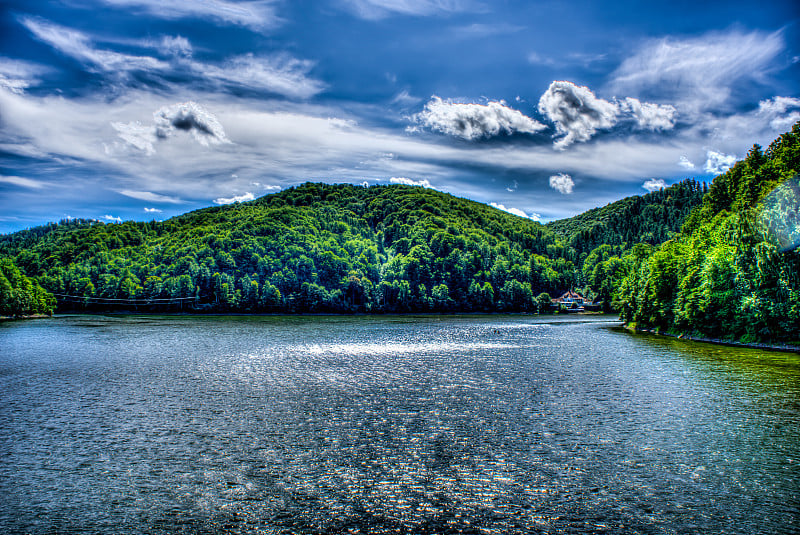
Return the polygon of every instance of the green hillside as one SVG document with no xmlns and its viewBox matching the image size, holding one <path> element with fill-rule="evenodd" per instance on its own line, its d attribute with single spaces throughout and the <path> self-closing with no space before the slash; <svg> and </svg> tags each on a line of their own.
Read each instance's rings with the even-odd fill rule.
<svg viewBox="0 0 800 535">
<path fill-rule="evenodd" d="M 673 185 L 644 195 L 627 197 L 603 207 L 595 208 L 573 217 L 548 223 L 547 227 L 555 232 L 564 239 L 567 246 L 575 250 L 577 257 L 582 260 L 594 249 L 603 245 L 613 246 L 617 251 L 627 249 L 638 243 L 654 245 L 662 243 L 675 236 L 680 230 L 685 219 L 694 208 L 701 204 L 706 190 L 706 185 L 690 178 Z"/>
<path fill-rule="evenodd" d="M 20 317 L 41 314 L 51 315 L 55 307 L 55 300 L 53 296 L 40 287 L 37 282 L 24 275 L 10 259 L 0 259 L 0 316 Z"/>
<path fill-rule="evenodd" d="M 715 178 L 701 206 L 687 218 L 681 235 L 650 252 L 640 251 L 640 256 L 606 261 L 616 265 L 616 294 L 623 319 L 638 326 L 672 332 L 746 341 L 775 341 L 798 342 L 800 335 L 800 220 L 797 213 L 800 206 L 800 122 L 792 130 L 776 140 L 764 151 L 758 146 L 726 173 Z"/>
<path fill-rule="evenodd" d="M 107 310 L 305 313 L 309 312 L 544 311 L 551 296 L 576 287 L 616 311 L 630 324 L 665 331 L 748 341 L 794 341 L 800 331 L 800 204 L 800 123 L 763 151 L 757 146 L 728 172 L 717 177 L 709 188 L 690 179 L 647 195 L 631 197 L 546 226 L 485 205 L 429 189 L 400 185 L 368 187 L 309 183 L 249 202 L 194 211 L 163 222 L 108 224 L 86 220 L 64 221 L 0 237 L 0 314 L 17 315 L 51 311 L 56 295 L 60 310 Z"/>
<path fill-rule="evenodd" d="M 368 187 L 310 183 L 253 201 L 195 211 L 163 222 L 108 224 L 91 221 L 64 222 L 0 237 L 0 257 L 10 257 L 23 271 L 59 297 L 68 296 L 72 307 L 100 309 L 128 304 L 148 303 L 174 307 L 168 299 L 193 298 L 190 305 L 201 310 L 251 312 L 530 311 L 549 301 L 534 298 L 543 292 L 556 293 L 573 285 L 577 271 L 556 235 L 543 226 L 485 205 L 428 189 L 398 185 Z"/>
</svg>

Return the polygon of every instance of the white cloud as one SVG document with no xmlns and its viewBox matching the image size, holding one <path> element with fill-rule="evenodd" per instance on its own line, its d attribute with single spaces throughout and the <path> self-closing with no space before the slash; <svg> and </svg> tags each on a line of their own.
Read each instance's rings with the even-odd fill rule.
<svg viewBox="0 0 800 535">
<path fill-rule="evenodd" d="M 485 105 L 457 103 L 443 100 L 434 95 L 431 100 L 427 103 L 423 111 L 413 117 L 414 121 L 423 126 L 446 134 L 468 140 L 493 137 L 503 134 L 510 135 L 518 133 L 532 134 L 544 129 L 544 125 L 507 106 L 501 101 L 493 101 Z"/>
<path fill-rule="evenodd" d="M 65 54 L 85 64 L 92 70 L 100 70 L 118 77 L 125 77 L 132 71 L 144 71 L 150 74 L 164 74 L 174 71 L 180 71 L 197 78 L 198 82 L 226 88 L 243 88 L 260 91 L 266 91 L 292 98 L 305 99 L 320 93 L 324 88 L 323 82 L 307 77 L 314 64 L 310 61 L 297 59 L 287 54 L 280 54 L 264 57 L 247 54 L 226 59 L 222 65 L 199 62 L 186 57 L 191 55 L 191 44 L 183 37 L 166 38 L 159 49 L 173 56 L 169 62 L 148 56 L 137 56 L 106 50 L 101 50 L 92 46 L 90 37 L 80 32 L 38 19 L 25 17 L 20 20 L 35 36 Z M 152 46 L 152 42 L 146 42 L 146 46 Z"/>
<path fill-rule="evenodd" d="M 184 202 L 180 199 L 172 196 L 158 194 L 148 191 L 136 191 L 124 189 L 118 192 L 121 194 L 128 197 L 151 202 L 156 202 L 174 204 L 179 204 Z"/>
<path fill-rule="evenodd" d="M 325 88 L 323 82 L 307 77 L 314 64 L 310 61 L 297 59 L 285 54 L 263 57 L 247 54 L 228 59 L 220 66 L 191 61 L 188 66 L 203 80 L 224 86 L 241 87 L 260 90 L 264 90 L 292 98 L 307 99 L 319 93 Z"/>
<path fill-rule="evenodd" d="M 233 2 L 221 0 L 174 1 L 155 0 L 103 0 L 106 4 L 131 10 L 140 9 L 162 18 L 169 19 L 175 19 L 191 17 L 213 19 L 219 21 L 258 29 L 275 26 L 279 21 L 273 6 L 274 1 L 255 1 Z"/>
<path fill-rule="evenodd" d="M 658 179 L 652 178 L 645 181 L 642 185 L 643 188 L 650 192 L 656 191 L 666 187 L 665 181 L 662 179 Z"/>
<path fill-rule="evenodd" d="M 725 33 L 710 33 L 700 37 L 686 39 L 666 38 L 648 42 L 637 53 L 625 60 L 613 74 L 610 86 L 612 91 L 633 94 L 656 94 L 673 102 L 677 102 L 687 111 L 695 111 L 718 107 L 726 103 L 732 94 L 732 88 L 747 80 L 764 81 L 772 62 L 784 48 L 784 43 L 780 32 L 770 33 L 759 32 L 743 33 L 735 30 Z"/>
<path fill-rule="evenodd" d="M 689 170 L 693 169 L 697 166 L 693 163 L 685 156 L 681 156 L 678 164 L 683 168 Z"/>
<path fill-rule="evenodd" d="M 408 90 L 403 90 L 392 98 L 391 102 L 394 104 L 405 105 L 409 105 L 416 104 L 422 100 L 421 98 L 413 96 L 409 94 Z"/>
<path fill-rule="evenodd" d="M 155 126 L 149 125 L 143 125 L 138 122 L 123 123 L 115 122 L 111 123 L 112 127 L 117 131 L 117 135 L 132 146 L 151 155 L 155 153 L 154 143 L 157 139 Z"/>
<path fill-rule="evenodd" d="M 91 45 L 89 37 L 82 33 L 39 19 L 28 17 L 22 17 L 21 22 L 35 37 L 67 55 L 103 71 L 123 74 L 133 70 L 155 71 L 168 69 L 169 65 L 165 62 L 149 56 L 137 56 L 105 50 L 96 49 Z"/>
<path fill-rule="evenodd" d="M 736 156 L 709 150 L 707 153 L 707 159 L 703 168 L 705 172 L 714 175 L 727 172 L 736 162 Z"/>
<path fill-rule="evenodd" d="M 517 180 L 514 180 L 512 185 L 505 188 L 509 192 L 513 192 L 517 190 L 519 185 Z"/>
<path fill-rule="evenodd" d="M 616 124 L 619 110 L 616 104 L 597 98 L 586 86 L 579 86 L 567 81 L 554 81 L 540 98 L 538 110 L 556 125 L 557 135 L 564 135 L 554 144 L 558 148 L 563 149 L 575 142 L 588 141 L 599 128 L 610 128 Z"/>
<path fill-rule="evenodd" d="M 172 56 L 189 57 L 192 55 L 193 51 L 192 45 L 186 38 L 178 35 L 179 36 L 164 36 L 159 43 L 159 48 L 163 51 Z"/>
<path fill-rule="evenodd" d="M 570 175 L 563 173 L 558 173 L 560 174 L 549 176 L 549 183 L 550 187 L 558 191 L 563 194 L 571 194 L 574 186 L 574 182 Z"/>
<path fill-rule="evenodd" d="M 147 213 L 162 213 L 162 210 L 160 209 L 149 207 L 144 207 L 144 211 Z"/>
<path fill-rule="evenodd" d="M 638 126 L 643 129 L 655 130 L 669 130 L 673 128 L 675 124 L 675 115 L 677 111 L 675 107 L 670 105 L 662 105 L 645 102 L 644 104 L 637 99 L 630 97 L 626 97 L 620 104 L 620 110 L 631 113 L 637 122 Z"/>
<path fill-rule="evenodd" d="M 304 103 L 267 101 L 256 96 L 243 96 L 232 101 L 227 96 L 198 90 L 176 93 L 175 100 L 201 102 L 218 117 L 232 143 L 219 150 L 200 150 L 190 135 L 175 135 L 167 142 L 154 145 L 158 152 L 148 157 L 120 139 L 106 153 L 102 147 L 117 136 L 110 123 L 146 118 L 164 104 L 163 96 L 133 89 L 112 101 L 101 95 L 67 99 L 60 96 L 19 95 L 0 88 L 0 114 L 3 118 L 0 147 L 6 154 L 47 159 L 55 169 L 80 169 L 105 179 L 96 186 L 99 191 L 130 192 L 145 205 L 161 207 L 163 202 L 205 203 L 209 199 L 224 198 L 248 191 L 265 193 L 251 185 L 252 181 L 284 187 L 314 179 L 356 183 L 386 177 L 423 177 L 438 188 L 486 202 L 493 200 L 483 188 L 463 177 L 473 169 L 518 179 L 520 173 L 548 177 L 560 172 L 641 186 L 642 177 L 663 176 L 664 169 L 673 169 L 682 155 L 702 166 L 706 156 L 703 144 L 730 155 L 744 153 L 755 141 L 766 147 L 774 138 L 773 131 L 732 128 L 719 128 L 734 138 L 710 140 L 707 132 L 687 128 L 667 142 L 663 139 L 605 136 L 591 144 L 575 144 L 567 151 L 553 151 L 549 144 L 489 144 L 457 146 L 436 137 L 415 137 L 365 124 L 342 128 L 328 120 L 332 117 L 351 119 L 342 109 Z M 613 201 L 613 187 L 595 196 L 555 195 L 543 216 L 552 219 Z M 8 175 L 29 176 L 22 170 L 5 170 Z M 164 196 L 157 200 L 142 193 Z M 760 122 L 753 111 L 752 124 Z M 367 113 L 381 113 L 377 106 Z"/>
<path fill-rule="evenodd" d="M 104 215 L 103 218 L 104 220 L 115 223 L 122 223 L 122 219 L 120 217 L 116 216 L 108 215 Z"/>
<path fill-rule="evenodd" d="M 41 189 L 45 186 L 43 183 L 38 181 L 27 178 L 16 176 L 8 176 L 0 175 L 0 183 L 4 183 L 9 184 L 20 187 L 31 189 Z"/>
<path fill-rule="evenodd" d="M 111 124 L 121 138 L 137 148 L 151 155 L 155 153 L 154 143 L 168 138 L 175 134 L 178 130 L 190 132 L 196 141 L 204 146 L 211 144 L 230 143 L 221 124 L 214 116 L 197 103 L 190 101 L 160 108 L 153 115 L 155 124 L 151 126 L 145 126 L 138 122 L 122 123 L 115 122 Z"/>
<path fill-rule="evenodd" d="M 394 14 L 417 16 L 427 16 L 431 15 L 453 13 L 472 10 L 478 8 L 474 2 L 466 0 L 341 0 L 353 13 L 362 18 L 370 20 L 378 20 Z"/>
<path fill-rule="evenodd" d="M 477 39 L 489 37 L 497 35 L 503 35 L 505 36 L 525 30 L 524 26 L 515 25 L 500 23 L 494 24 L 474 23 L 472 24 L 453 28 L 449 31 L 456 39 Z"/>
<path fill-rule="evenodd" d="M 392 184 L 399 184 L 413 186 L 418 186 L 426 188 L 435 189 L 427 179 L 416 180 L 416 181 L 409 178 L 403 177 L 391 177 L 388 181 Z"/>
<path fill-rule="evenodd" d="M 778 96 L 771 99 L 759 102 L 759 107 L 756 113 L 765 120 L 769 122 L 770 126 L 776 130 L 785 131 L 790 130 L 793 125 L 800 120 L 800 99 L 796 98 Z M 790 112 L 788 110 L 795 110 Z"/>
<path fill-rule="evenodd" d="M 502 204 L 491 202 L 489 204 L 493 207 L 498 209 L 526 219 L 531 219 L 535 221 L 540 221 L 541 215 L 536 213 L 531 213 L 531 215 L 526 214 L 525 212 L 519 209 L 515 208 L 508 208 Z"/>
<path fill-rule="evenodd" d="M 205 147 L 210 144 L 230 143 L 218 119 L 197 103 L 189 101 L 190 102 L 181 103 L 163 107 L 154 113 L 154 118 L 157 137 L 163 139 L 170 137 L 177 130 L 191 132 L 194 138 Z"/>
<path fill-rule="evenodd" d="M 532 52 L 528 54 L 528 62 L 535 65 L 545 65 L 547 66 L 555 64 L 555 60 L 548 56 L 544 56 L 536 52 Z"/>
<path fill-rule="evenodd" d="M 220 205 L 225 205 L 235 203 L 245 202 L 250 201 L 255 199 L 254 195 L 249 192 L 244 193 L 244 194 L 227 198 L 220 198 L 214 199 L 213 203 Z"/>
<path fill-rule="evenodd" d="M 41 74 L 46 73 L 48 69 L 40 65 L 24 61 L 0 57 L 0 86 L 16 94 L 23 94 L 25 89 L 39 82 L 38 78 Z"/>
<path fill-rule="evenodd" d="M 27 80 L 20 79 L 10 78 L 0 72 L 0 86 L 8 90 L 17 94 L 21 94 L 31 85 Z"/>
</svg>

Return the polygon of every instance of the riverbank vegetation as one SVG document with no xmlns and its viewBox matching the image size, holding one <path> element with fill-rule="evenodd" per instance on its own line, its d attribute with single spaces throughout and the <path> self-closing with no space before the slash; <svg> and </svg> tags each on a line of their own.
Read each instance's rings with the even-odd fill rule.
<svg viewBox="0 0 800 535">
<path fill-rule="evenodd" d="M 56 305 L 56 301 L 53 295 L 45 290 L 35 281 L 23 274 L 15 264 L 9 259 L 0 259 L 0 317 L 22 317 L 38 315 L 51 315 Z"/>
<path fill-rule="evenodd" d="M 700 207 L 692 212 L 679 235 L 646 254 L 620 259 L 619 282 L 614 293 L 623 319 L 640 327 L 712 338 L 739 340 L 743 342 L 797 342 L 800 331 L 800 221 L 797 214 L 800 203 L 800 184 L 797 177 L 800 166 L 800 122 L 793 129 L 776 140 L 765 150 L 755 145 L 745 158 L 725 173 L 715 178 Z"/>
</svg>

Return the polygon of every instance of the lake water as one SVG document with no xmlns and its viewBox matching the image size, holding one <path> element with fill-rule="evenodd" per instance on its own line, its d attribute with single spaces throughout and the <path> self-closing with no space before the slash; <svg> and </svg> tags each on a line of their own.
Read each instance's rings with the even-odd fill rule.
<svg viewBox="0 0 800 535">
<path fill-rule="evenodd" d="M 626 333 L 612 317 L 457 316 L 300 317 L 75 317 L 0 323 L 0 533 L 450 533 L 800 533 L 800 361 L 797 355 L 729 348 Z"/>
</svg>

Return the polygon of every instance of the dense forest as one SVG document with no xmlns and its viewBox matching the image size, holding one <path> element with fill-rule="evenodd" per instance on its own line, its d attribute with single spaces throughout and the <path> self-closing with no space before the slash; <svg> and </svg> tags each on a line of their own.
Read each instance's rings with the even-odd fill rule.
<svg viewBox="0 0 800 535">
<path fill-rule="evenodd" d="M 617 251 L 626 250 L 639 243 L 658 245 L 672 238 L 679 232 L 684 221 L 693 209 L 701 204 L 707 189 L 706 183 L 689 178 L 671 186 L 640 196 L 631 196 L 599 208 L 592 209 L 576 216 L 551 222 L 545 225 L 566 240 L 566 246 L 574 250 L 578 258 L 583 261 L 587 255 L 600 246 L 609 245 Z"/>
<path fill-rule="evenodd" d="M 800 168 L 800 122 L 789 132 L 779 137 L 765 151 L 756 144 L 746 157 L 727 172 L 715 178 L 700 207 L 687 218 L 680 235 L 651 251 L 638 250 L 626 256 L 609 258 L 600 266 L 610 276 L 622 318 L 635 326 L 670 332 L 744 341 L 797 342 L 800 337 L 800 229 L 800 183 L 797 175 Z"/>
<path fill-rule="evenodd" d="M 35 281 L 24 275 L 10 259 L 0 259 L 0 316 L 26 316 L 42 314 L 52 315 L 56 302 L 53 295 L 46 291 Z"/>
<path fill-rule="evenodd" d="M 163 222 L 107 224 L 91 221 L 68 221 L 0 237 L 0 253 L 59 297 L 71 296 L 69 306 L 93 309 L 141 302 L 173 306 L 164 299 L 193 298 L 192 306 L 199 310 L 249 312 L 360 312 L 457 311 L 537 311 L 550 304 L 548 293 L 560 292 L 574 284 L 578 272 L 572 251 L 565 249 L 557 235 L 540 224 L 484 205 L 425 188 L 397 185 L 367 187 L 310 183 L 253 201 L 195 211 Z"/>
<path fill-rule="evenodd" d="M 606 310 L 618 310 L 626 322 L 643 328 L 744 340 L 791 340 L 800 329 L 800 314 L 797 206 L 800 190 L 797 180 L 799 124 L 778 139 L 765 151 L 756 145 L 744 159 L 708 186 L 690 179 L 645 195 L 631 197 L 546 226 L 484 205 L 430 189 L 399 185 L 370 187 L 309 183 L 248 202 L 194 211 L 162 222 L 107 224 L 90 220 L 68 220 L 0 237 L 0 256 L 3 260 L 0 282 L 0 314 L 13 315 L 52 311 L 57 296 L 60 308 L 96 311 L 125 309 L 260 313 L 482 311 L 542 312 L 550 309 L 550 297 L 573 287 L 602 303 Z"/>
<path fill-rule="evenodd" d="M 551 296 L 579 286 L 589 297 L 596 294 L 587 284 L 595 265 L 643 240 L 654 242 L 676 233 L 690 208 L 701 200 L 700 185 L 689 179 L 661 191 L 620 201 L 549 228 L 488 206 L 429 189 L 399 185 L 366 187 L 309 183 L 250 202 L 195 211 L 163 222 L 108 224 L 87 220 L 64 221 L 0 237 L 0 257 L 5 257 L 60 298 L 63 307 L 93 310 L 133 307 L 172 309 L 185 304 L 194 310 L 252 312 L 547 311 Z M 587 243 L 600 238 L 614 244 L 586 251 Z M 598 284 L 599 297 L 610 305 L 609 289 Z M 591 217 L 590 233 L 579 229 Z"/>
</svg>

